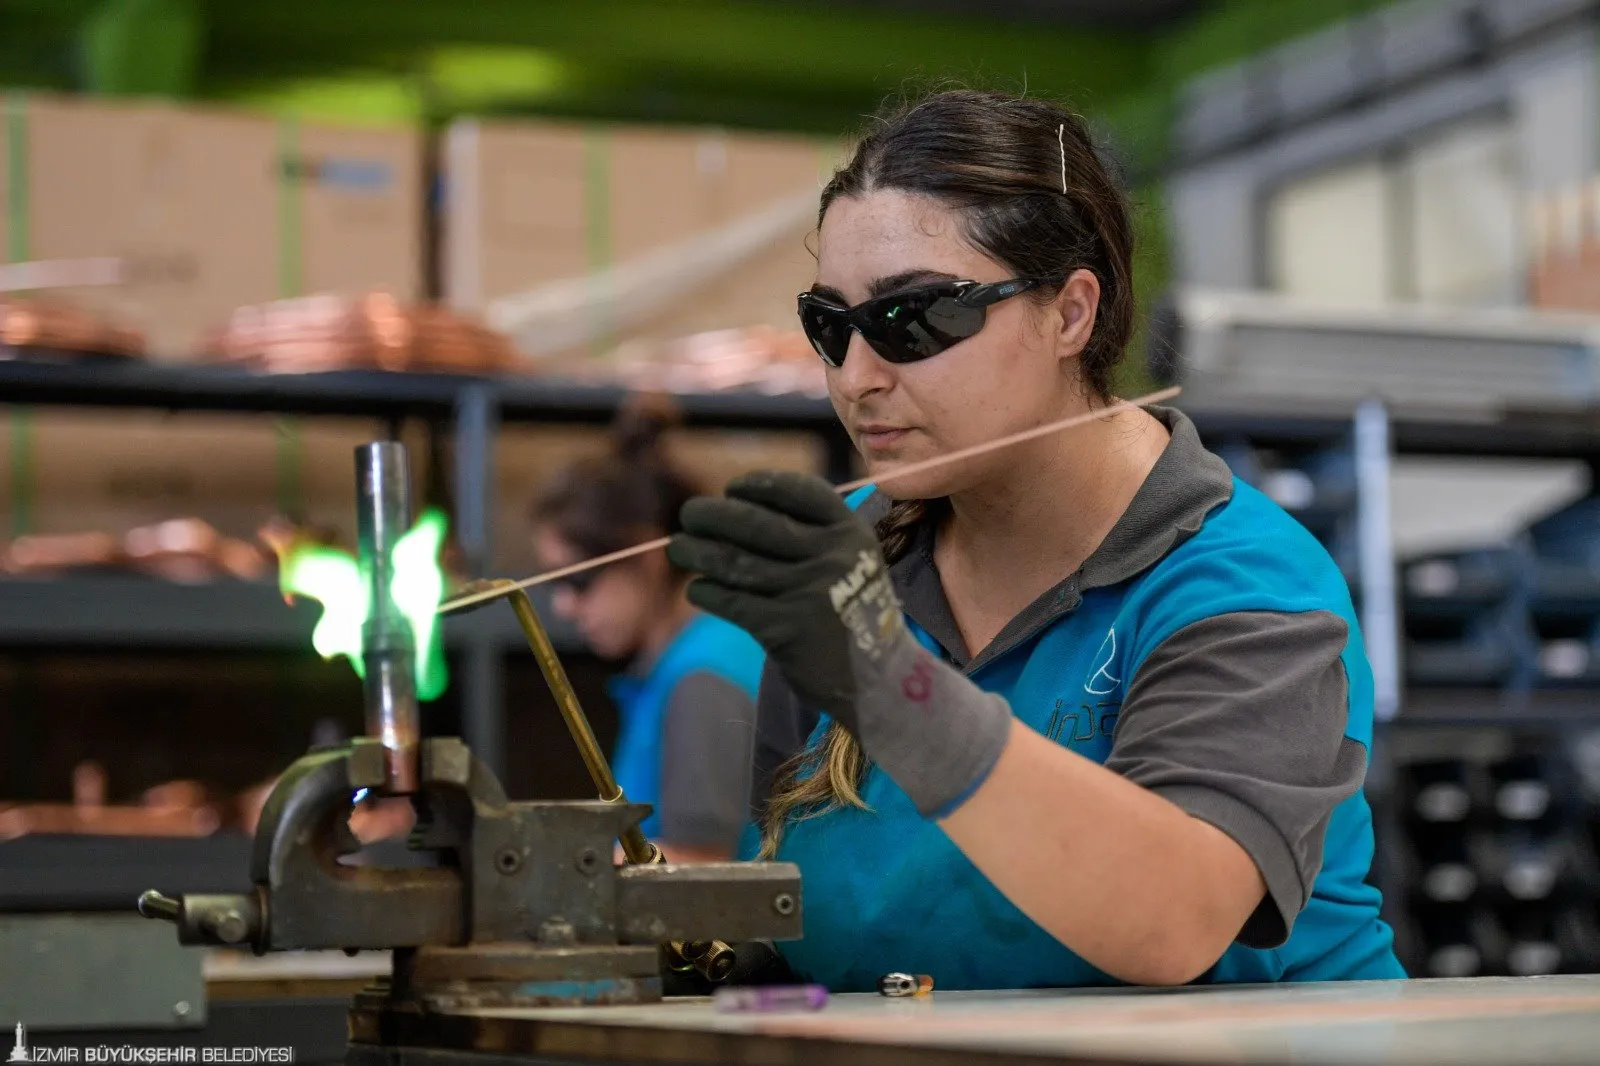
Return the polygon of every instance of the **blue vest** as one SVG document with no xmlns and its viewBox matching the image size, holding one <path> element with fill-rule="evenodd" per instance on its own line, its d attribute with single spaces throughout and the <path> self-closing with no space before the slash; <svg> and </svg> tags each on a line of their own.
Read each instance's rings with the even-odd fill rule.
<svg viewBox="0 0 1600 1066">
<path fill-rule="evenodd" d="M 1170 635 L 1202 618 L 1235 611 L 1335 611 L 1350 627 L 1343 662 L 1350 682 L 1347 736 L 1370 748 L 1373 717 L 1373 683 L 1347 585 L 1320 542 L 1261 493 L 1236 480 L 1231 500 L 1213 511 L 1195 534 L 1147 570 L 1120 584 L 1087 590 L 1077 608 L 1017 647 L 976 669 L 970 680 L 1007 700 L 1014 714 L 1033 730 L 1100 764 L 1106 760 L 1126 687 L 1148 654 Z M 1116 980 L 1080 958 L 1013 906 L 880 769 L 872 767 L 861 791 L 869 810 L 839 809 L 788 825 L 777 857 L 801 866 L 805 939 L 780 945 L 795 971 L 839 991 L 868 991 L 886 970 L 930 974 L 946 990 L 1113 985 Z M 1233 944 L 1201 981 L 1213 982 L 1403 978 L 1388 926 L 1379 918 L 1380 893 L 1365 882 L 1374 851 L 1371 813 L 1359 792 L 1338 806 L 1327 829 L 1323 867 L 1285 945 L 1266 951 Z M 908 618 L 916 637 L 937 654 L 934 639 Z M 857 507 L 870 489 L 850 499 Z"/>
<path fill-rule="evenodd" d="M 628 801 L 659 807 L 662 775 L 662 752 L 667 704 L 675 688 L 689 673 L 712 672 L 745 691 L 753 701 L 758 690 L 765 652 L 744 630 L 710 614 L 698 614 L 673 638 L 644 675 L 626 674 L 609 679 L 606 688 L 619 710 L 620 728 L 611 768 Z M 654 810 L 640 826 L 647 837 L 657 837 L 660 830 L 659 812 Z"/>
</svg>

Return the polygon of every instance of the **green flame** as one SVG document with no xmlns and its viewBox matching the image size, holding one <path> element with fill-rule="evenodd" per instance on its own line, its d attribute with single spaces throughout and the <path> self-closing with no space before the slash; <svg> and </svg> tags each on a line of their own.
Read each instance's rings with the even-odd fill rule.
<svg viewBox="0 0 1600 1066">
<path fill-rule="evenodd" d="M 415 682 L 419 700 L 435 700 L 445 689 L 448 679 L 437 610 L 444 597 L 444 576 L 438 561 L 448 522 L 441 511 L 429 508 L 422 513 L 413 527 L 397 541 L 393 550 L 393 574 L 391 589 L 392 600 L 411 624 L 416 644 L 416 663 Z"/>
<path fill-rule="evenodd" d="M 344 655 L 359 676 L 364 676 L 362 629 L 371 611 L 370 594 L 356 558 L 343 550 L 315 544 L 292 547 L 280 561 L 280 588 L 286 596 L 301 595 L 318 601 L 324 610 L 313 631 L 313 647 L 324 660 Z M 397 541 L 393 550 L 392 600 L 412 626 L 416 646 L 415 683 L 419 700 L 432 701 L 442 694 L 449 682 L 437 612 L 444 593 L 444 576 L 438 560 L 448 524 L 444 513 L 432 508 L 425 510 L 414 525 Z"/>
<path fill-rule="evenodd" d="M 370 609 L 370 598 L 355 558 L 348 553 L 332 547 L 312 545 L 291 550 L 280 563 L 280 587 L 285 595 L 300 595 L 316 600 L 322 605 L 323 611 L 314 629 L 312 639 L 315 650 L 324 660 L 345 654 L 358 674 L 362 674 L 361 633 Z"/>
</svg>

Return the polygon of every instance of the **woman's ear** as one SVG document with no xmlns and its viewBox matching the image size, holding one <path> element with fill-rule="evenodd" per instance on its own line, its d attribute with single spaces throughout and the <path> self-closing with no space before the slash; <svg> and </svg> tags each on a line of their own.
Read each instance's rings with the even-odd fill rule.
<svg viewBox="0 0 1600 1066">
<path fill-rule="evenodd" d="M 1076 358 L 1088 344 L 1094 328 L 1101 290 L 1097 276 L 1091 270 L 1080 268 L 1070 274 L 1054 302 L 1059 324 L 1058 343 L 1058 355 L 1063 358 Z"/>
</svg>

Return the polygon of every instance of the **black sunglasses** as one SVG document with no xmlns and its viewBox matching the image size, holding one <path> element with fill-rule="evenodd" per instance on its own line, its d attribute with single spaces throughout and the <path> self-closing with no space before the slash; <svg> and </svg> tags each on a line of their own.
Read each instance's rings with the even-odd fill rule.
<svg viewBox="0 0 1600 1066">
<path fill-rule="evenodd" d="M 887 362 L 903 364 L 930 358 L 977 334 L 985 324 L 987 307 L 1038 286 L 1039 279 L 1017 278 L 988 284 L 967 280 L 937 282 L 870 299 L 849 309 L 839 307 L 808 291 L 798 296 L 798 311 L 804 332 L 815 350 L 830 367 L 843 366 L 852 330 L 859 332 L 872 349 Z"/>
<path fill-rule="evenodd" d="M 551 583 L 554 587 L 568 589 L 573 595 L 581 596 L 587 592 L 604 572 L 610 568 L 608 564 L 568 575 Z"/>
</svg>

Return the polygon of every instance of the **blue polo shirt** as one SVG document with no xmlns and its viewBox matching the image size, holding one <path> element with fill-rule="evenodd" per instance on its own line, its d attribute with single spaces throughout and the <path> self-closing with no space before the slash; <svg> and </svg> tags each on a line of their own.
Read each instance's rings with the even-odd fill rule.
<svg viewBox="0 0 1600 1066">
<path fill-rule="evenodd" d="M 1024 724 L 1078 754 L 1113 769 L 1229 834 L 1252 856 L 1267 885 L 1266 898 L 1202 982 L 1402 978 L 1376 890 L 1366 881 L 1373 855 L 1372 815 L 1361 791 L 1373 723 L 1372 680 L 1346 582 L 1320 543 L 1265 496 L 1235 479 L 1179 412 L 1156 409 L 1172 440 L 1122 518 L 1081 568 L 1031 605 L 976 656 L 963 646 L 933 564 L 934 523 L 926 522 L 890 569 L 913 635 L 984 689 L 1002 696 Z M 833 808 L 787 821 L 776 857 L 801 866 L 805 939 L 778 945 L 797 974 L 840 991 L 869 991 L 885 971 L 928 973 L 946 989 L 1090 986 L 1116 983 L 1019 912 L 884 773 L 871 766 L 860 789 L 865 808 Z M 758 816 L 781 762 L 814 749 L 829 722 L 800 705 L 775 669 L 768 668 L 759 701 L 754 799 Z M 865 518 L 881 518 L 888 503 L 868 490 L 852 499 Z"/>
<path fill-rule="evenodd" d="M 735 846 L 743 822 L 749 787 L 750 730 L 765 651 L 747 632 L 715 616 L 697 613 L 656 657 L 609 681 L 606 688 L 619 710 L 619 732 L 612 763 L 617 782 L 630 801 L 650 804 L 655 809 L 640 826 L 647 837 L 684 845 Z"/>
</svg>

